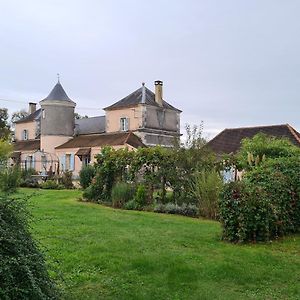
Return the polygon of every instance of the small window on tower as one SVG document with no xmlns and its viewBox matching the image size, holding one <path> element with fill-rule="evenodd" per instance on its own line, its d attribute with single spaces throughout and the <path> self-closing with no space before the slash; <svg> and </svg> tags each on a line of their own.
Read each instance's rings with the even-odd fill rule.
<svg viewBox="0 0 300 300">
<path fill-rule="evenodd" d="M 123 131 L 128 131 L 129 127 L 128 129 L 129 126 L 128 125 L 129 121 L 128 123 L 128 118 L 124 117 L 123 117 L 121 118 L 120 119 L 120 130 Z"/>
<path fill-rule="evenodd" d="M 26 130 L 23 130 L 22 137 L 23 140 L 28 140 L 28 130 L 24 129 Z"/>
<path fill-rule="evenodd" d="M 45 111 L 46 110 L 42 109 L 42 117 L 44 120 L 45 116 Z"/>
</svg>

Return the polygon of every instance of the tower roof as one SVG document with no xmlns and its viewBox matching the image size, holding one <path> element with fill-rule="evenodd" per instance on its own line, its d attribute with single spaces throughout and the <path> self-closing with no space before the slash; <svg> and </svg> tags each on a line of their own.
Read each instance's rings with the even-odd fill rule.
<svg viewBox="0 0 300 300">
<path fill-rule="evenodd" d="M 57 100 L 73 102 L 73 103 L 75 102 L 71 100 L 66 93 L 59 80 L 52 90 L 48 96 L 44 99 L 41 101 L 46 101 Z"/>
</svg>

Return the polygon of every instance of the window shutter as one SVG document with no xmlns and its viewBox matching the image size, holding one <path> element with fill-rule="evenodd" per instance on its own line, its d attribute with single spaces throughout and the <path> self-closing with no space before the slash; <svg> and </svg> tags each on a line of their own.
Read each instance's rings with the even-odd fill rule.
<svg viewBox="0 0 300 300">
<path fill-rule="evenodd" d="M 74 171 L 75 163 L 75 155 L 73 154 L 71 154 L 70 161 L 70 170 L 73 171 Z"/>
<path fill-rule="evenodd" d="M 65 164 L 66 158 L 65 160 L 65 155 L 61 156 L 60 159 L 61 171 L 65 171 Z"/>
<path fill-rule="evenodd" d="M 32 156 L 32 164 L 31 166 L 34 170 L 35 168 L 35 158 L 33 153 Z"/>
<path fill-rule="evenodd" d="M 126 118 L 126 131 L 130 130 L 129 129 L 129 118 Z"/>
</svg>

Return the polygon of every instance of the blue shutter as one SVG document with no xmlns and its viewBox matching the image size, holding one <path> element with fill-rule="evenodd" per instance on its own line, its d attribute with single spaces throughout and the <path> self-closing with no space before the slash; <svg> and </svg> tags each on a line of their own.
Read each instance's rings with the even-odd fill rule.
<svg viewBox="0 0 300 300">
<path fill-rule="evenodd" d="M 32 164 L 31 166 L 34 170 L 35 168 L 35 158 L 33 153 L 32 156 Z"/>
<path fill-rule="evenodd" d="M 64 155 L 60 157 L 60 163 L 61 171 L 65 171 L 65 164 L 66 158 L 65 160 L 65 155 Z"/>
<path fill-rule="evenodd" d="M 74 154 L 71 154 L 70 161 L 70 170 L 73 171 L 74 171 L 75 163 L 75 158 Z"/>
</svg>

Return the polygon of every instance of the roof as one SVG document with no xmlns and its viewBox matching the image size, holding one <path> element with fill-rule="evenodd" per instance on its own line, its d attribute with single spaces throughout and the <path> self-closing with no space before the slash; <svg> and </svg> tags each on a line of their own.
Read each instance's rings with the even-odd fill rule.
<svg viewBox="0 0 300 300">
<path fill-rule="evenodd" d="M 29 122 L 39 119 L 41 115 L 41 109 L 39 109 L 34 112 L 23 118 L 15 122 L 16 124 Z"/>
<path fill-rule="evenodd" d="M 240 148 L 242 139 L 247 138 L 251 138 L 259 133 L 263 133 L 272 136 L 280 138 L 284 137 L 289 139 L 292 143 L 300 147 L 300 133 L 288 124 L 281 124 L 283 125 L 260 126 L 255 127 L 233 128 L 224 130 L 220 133 L 214 138 L 208 142 L 206 146 L 216 153 L 221 154 L 223 153 L 228 154 L 237 152 Z"/>
<path fill-rule="evenodd" d="M 65 91 L 60 82 L 58 80 L 58 82 L 54 87 L 48 96 L 44 99 L 41 101 L 45 101 L 50 100 L 50 101 L 55 100 L 67 101 L 75 103 L 68 97 L 68 96 Z"/>
<path fill-rule="evenodd" d="M 130 107 L 140 104 L 152 105 L 153 106 L 160 107 L 158 103 L 155 100 L 155 94 L 150 90 L 144 86 L 141 87 L 129 95 L 117 102 L 103 109 L 106 110 L 111 110 Z M 176 111 L 180 112 L 182 111 L 174 107 L 165 101 L 163 99 L 163 108 L 172 110 L 176 110 Z"/>
<path fill-rule="evenodd" d="M 86 118 L 80 119 L 76 119 L 75 122 L 76 130 L 75 130 L 77 134 L 81 135 L 82 134 L 90 134 L 101 133 L 105 132 L 105 124 L 106 124 L 105 120 L 105 116 L 99 116 L 97 117 Z"/>
<path fill-rule="evenodd" d="M 27 140 L 23 141 L 17 141 L 13 143 L 13 150 L 16 151 L 25 151 L 40 150 L 40 140 Z"/>
<path fill-rule="evenodd" d="M 55 148 L 55 149 L 76 148 L 80 148 L 110 146 L 124 145 L 126 144 L 130 145 L 135 148 L 142 147 L 146 147 L 137 136 L 131 132 L 121 132 L 119 133 L 108 133 L 100 134 L 80 135 Z"/>
</svg>

